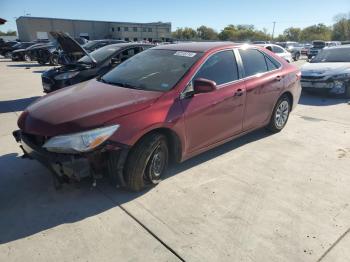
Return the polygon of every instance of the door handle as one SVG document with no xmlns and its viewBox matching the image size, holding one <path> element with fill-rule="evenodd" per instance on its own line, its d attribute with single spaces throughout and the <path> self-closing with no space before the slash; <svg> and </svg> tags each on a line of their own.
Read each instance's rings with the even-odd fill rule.
<svg viewBox="0 0 350 262">
<path fill-rule="evenodd" d="M 242 96 L 244 94 L 244 90 L 243 89 L 239 89 L 235 91 L 234 96 Z"/>
<path fill-rule="evenodd" d="M 282 77 L 280 75 L 275 78 L 276 80 L 277 81 L 281 81 L 282 79 Z"/>
</svg>

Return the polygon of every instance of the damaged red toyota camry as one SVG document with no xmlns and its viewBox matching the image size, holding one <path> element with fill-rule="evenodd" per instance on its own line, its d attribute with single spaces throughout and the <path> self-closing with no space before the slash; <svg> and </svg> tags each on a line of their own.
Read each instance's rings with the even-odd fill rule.
<svg viewBox="0 0 350 262">
<path fill-rule="evenodd" d="M 267 50 L 256 46 L 240 45 L 228 42 L 206 42 L 204 43 L 188 43 L 159 46 L 145 51 L 136 55 L 101 77 L 54 92 L 41 98 L 31 105 L 23 112 L 18 121 L 19 130 L 14 132 L 15 139 L 20 143 L 26 157 L 38 160 L 51 170 L 57 186 L 68 180 L 79 180 L 85 177 L 99 178 L 106 174 L 114 184 L 136 191 L 141 190 L 148 185 L 157 184 L 164 175 L 170 162 L 181 162 L 207 150 L 259 128 L 266 127 L 273 132 L 280 132 L 287 122 L 290 111 L 297 105 L 301 91 L 299 70 Z"/>
</svg>

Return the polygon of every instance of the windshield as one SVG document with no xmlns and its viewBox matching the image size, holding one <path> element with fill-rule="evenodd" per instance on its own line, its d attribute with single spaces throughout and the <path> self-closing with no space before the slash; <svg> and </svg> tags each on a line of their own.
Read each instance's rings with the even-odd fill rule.
<svg viewBox="0 0 350 262">
<path fill-rule="evenodd" d="M 324 42 L 313 42 L 313 47 L 316 48 L 324 48 L 326 45 L 326 43 Z"/>
<path fill-rule="evenodd" d="M 346 48 L 336 48 L 324 49 L 316 56 L 311 60 L 311 63 L 317 63 L 336 62 L 350 62 L 350 47 Z"/>
<path fill-rule="evenodd" d="M 83 45 L 83 48 L 87 50 L 93 49 L 98 43 L 98 41 L 91 41 Z"/>
<path fill-rule="evenodd" d="M 100 80 L 107 83 L 126 87 L 146 90 L 165 91 L 172 89 L 176 84 L 184 75 L 187 71 L 202 55 L 202 53 L 187 52 L 170 50 L 151 49 L 140 53 L 127 60 L 103 76 Z"/>
<path fill-rule="evenodd" d="M 116 51 L 120 49 L 121 48 L 116 46 L 110 45 L 106 45 L 108 46 L 103 47 L 92 52 L 90 54 L 96 61 L 98 63 L 103 61 L 114 54 Z M 85 56 L 79 59 L 78 62 L 79 63 L 90 63 L 92 62 L 89 56 L 85 55 Z"/>
</svg>

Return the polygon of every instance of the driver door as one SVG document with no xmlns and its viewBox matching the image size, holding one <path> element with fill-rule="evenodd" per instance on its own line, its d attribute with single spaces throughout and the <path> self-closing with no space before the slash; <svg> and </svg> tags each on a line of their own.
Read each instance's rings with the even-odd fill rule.
<svg viewBox="0 0 350 262">
<path fill-rule="evenodd" d="M 192 80 L 200 78 L 211 80 L 216 82 L 217 86 L 216 90 L 208 93 L 195 94 L 191 97 L 182 99 L 182 103 L 185 120 L 185 128 L 187 145 L 186 152 L 191 153 L 200 150 L 230 137 L 241 132 L 242 128 L 245 96 L 245 89 L 243 81 L 239 81 L 238 66 L 234 55 L 233 50 L 224 50 L 211 55 L 201 67 Z M 188 88 L 191 89 L 192 82 Z"/>
</svg>

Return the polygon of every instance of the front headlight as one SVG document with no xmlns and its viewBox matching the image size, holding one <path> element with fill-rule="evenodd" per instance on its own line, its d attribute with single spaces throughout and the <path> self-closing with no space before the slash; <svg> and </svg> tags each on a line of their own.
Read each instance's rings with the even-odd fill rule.
<svg viewBox="0 0 350 262">
<path fill-rule="evenodd" d="M 64 80 L 72 78 L 78 74 L 79 74 L 79 71 L 74 71 L 76 72 L 68 72 L 60 74 L 54 77 L 57 80 Z"/>
<path fill-rule="evenodd" d="M 45 148 L 49 151 L 59 153 L 74 153 L 87 152 L 92 150 L 103 143 L 105 141 L 119 128 L 119 125 L 112 125 L 114 126 L 105 127 L 83 132 L 67 135 L 53 137 L 46 142 L 43 146 Z"/>
<path fill-rule="evenodd" d="M 350 73 L 342 73 L 344 74 L 338 74 L 331 77 L 334 79 L 339 79 L 350 78 Z"/>
</svg>

